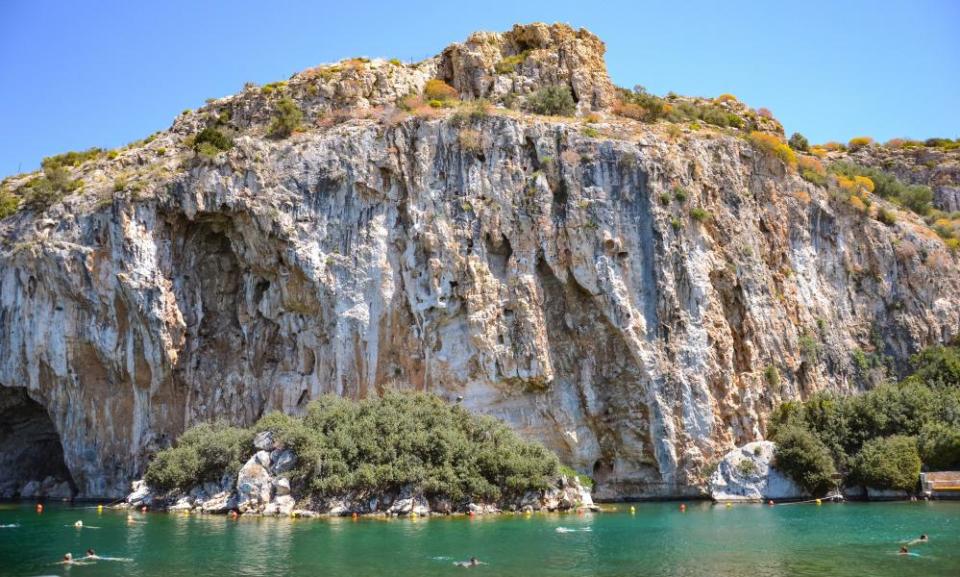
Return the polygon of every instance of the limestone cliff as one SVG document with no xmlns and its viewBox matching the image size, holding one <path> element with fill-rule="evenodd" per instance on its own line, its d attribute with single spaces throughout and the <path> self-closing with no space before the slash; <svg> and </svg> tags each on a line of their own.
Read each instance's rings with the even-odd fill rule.
<svg viewBox="0 0 960 577">
<path fill-rule="evenodd" d="M 170 444 L 189 423 L 217 418 L 245 424 L 274 409 L 294 412 L 325 391 L 362 398 L 393 386 L 429 390 L 501 418 L 528 438 L 541 439 L 571 465 L 596 477 L 598 498 L 701 494 L 706 471 L 732 447 L 763 437 L 766 415 L 778 402 L 824 389 L 852 391 L 874 382 L 861 360 L 867 354 L 898 370 L 920 347 L 952 338 L 960 326 L 960 268 L 956 258 L 918 217 L 902 211 L 891 227 L 870 218 L 742 139 L 740 130 L 636 122 L 609 113 L 615 94 L 603 64 L 603 45 L 594 35 L 562 26 L 531 25 L 502 34 L 479 34 L 429 60 L 413 65 L 355 59 L 297 74 L 286 83 L 212 101 L 151 139 L 70 169 L 84 187 L 43 211 L 23 210 L 0 223 L 0 407 L 37 421 L 34 430 L 0 431 L 0 463 L 13 459 L 14 438 L 49 444 L 51 430 L 60 436 L 64 463 L 32 462 L 31 480 L 66 468 L 80 497 L 122 497 L 156 449 Z M 508 100 L 557 83 L 571 87 L 581 117 L 527 115 L 502 107 L 471 115 L 444 108 L 403 110 L 395 104 L 436 76 L 447 81 L 466 99 Z M 185 139 L 216 119 L 236 133 L 235 147 L 210 159 L 194 155 Z M 293 98 L 304 112 L 304 129 L 283 140 L 266 137 L 267 124 L 279 97 Z"/>
</svg>

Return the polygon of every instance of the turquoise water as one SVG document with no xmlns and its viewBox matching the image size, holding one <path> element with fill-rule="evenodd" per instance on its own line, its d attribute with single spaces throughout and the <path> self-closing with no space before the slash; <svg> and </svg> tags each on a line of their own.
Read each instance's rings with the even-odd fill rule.
<svg viewBox="0 0 960 577">
<path fill-rule="evenodd" d="M 694 502 L 681 514 L 676 503 L 637 504 L 633 516 L 626 505 L 615 506 L 618 511 L 584 515 L 569 514 L 405 520 L 301 520 L 250 517 L 233 521 L 221 516 L 135 514 L 137 524 L 127 525 L 125 512 L 48 505 L 43 515 L 35 514 L 32 505 L 0 505 L 0 525 L 18 525 L 0 528 L 0 576 L 50 575 L 200 577 L 229 575 L 272 576 L 429 576 L 463 572 L 452 562 L 474 555 L 487 564 L 470 570 L 472 574 L 515 577 L 570 576 L 768 577 L 773 576 L 960 576 L 960 502 L 815 505 L 738 505 L 730 508 Z M 100 555 L 130 559 L 67 567 L 55 564 L 67 550 L 78 556 L 90 546 Z M 924 532 L 929 534 L 932 542 L 911 548 L 920 556 L 901 557 L 896 554 L 900 542 Z M 81 519 L 86 528 L 76 530 L 72 523 Z"/>
</svg>

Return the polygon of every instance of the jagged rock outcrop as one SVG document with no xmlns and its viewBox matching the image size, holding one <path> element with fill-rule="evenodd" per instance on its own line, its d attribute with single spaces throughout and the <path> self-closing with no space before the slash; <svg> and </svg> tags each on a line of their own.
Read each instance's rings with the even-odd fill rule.
<svg viewBox="0 0 960 577">
<path fill-rule="evenodd" d="M 714 500 L 723 502 L 781 500 L 798 499 L 809 496 L 804 490 L 774 466 L 775 444 L 768 441 L 756 441 L 732 450 L 721 459 L 709 480 L 710 495 Z"/>
<path fill-rule="evenodd" d="M 960 275 L 957 258 L 919 219 L 904 212 L 891 227 L 880 223 L 805 180 L 731 131 L 644 124 L 603 113 L 609 81 L 602 67 L 602 43 L 586 33 L 539 25 L 526 32 L 478 36 L 419 66 L 359 62 L 295 76 L 283 90 L 302 104 L 307 128 L 285 140 L 263 137 L 273 95 L 251 89 L 184 116 L 152 140 L 73 170 L 86 186 L 40 214 L 25 211 L 0 221 L 0 386 L 27 391 L 19 403 L 36 403 L 59 436 L 65 469 L 83 497 L 118 497 L 142 474 L 150 457 L 192 423 L 220 418 L 247 425 L 270 409 L 298 413 L 309 400 L 327 392 L 363 398 L 393 386 L 428 390 L 500 418 L 528 438 L 541 440 L 566 462 L 595 477 L 598 498 L 702 495 L 706 470 L 731 448 L 763 437 L 766 416 L 777 403 L 824 389 L 852 391 L 867 385 L 853 353 L 875 354 L 902 368 L 911 352 L 955 336 L 960 326 Z M 502 109 L 466 118 L 444 110 L 424 118 L 390 109 L 388 103 L 442 73 L 470 95 L 486 96 L 504 81 L 486 77 L 499 58 L 528 50 L 509 86 L 566 80 L 602 117 L 587 128 L 579 120 L 536 117 Z M 182 140 L 231 106 L 235 148 L 210 160 L 195 157 Z M 216 507 L 228 506 L 221 486 Z M 334 111 L 354 110 L 330 123 Z"/>
</svg>

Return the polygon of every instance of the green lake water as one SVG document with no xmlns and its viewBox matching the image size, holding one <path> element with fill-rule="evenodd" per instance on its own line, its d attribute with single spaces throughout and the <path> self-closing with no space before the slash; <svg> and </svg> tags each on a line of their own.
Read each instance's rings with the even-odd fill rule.
<svg viewBox="0 0 960 577">
<path fill-rule="evenodd" d="M 452 563 L 475 555 L 486 564 L 468 570 L 474 575 L 525 577 L 554 576 L 668 576 L 672 577 L 867 576 L 960 577 L 960 502 L 907 503 L 798 505 L 737 505 L 730 507 L 694 502 L 681 514 L 676 503 L 636 503 L 636 514 L 630 514 L 628 505 L 612 506 L 616 511 L 593 514 L 536 514 L 529 516 L 387 520 L 361 519 L 305 520 L 249 517 L 232 520 L 222 516 L 135 514 L 136 524 L 127 525 L 126 512 L 50 505 L 39 515 L 31 505 L 0 504 L 0 576 L 126 576 L 199 577 L 233 575 L 268 576 L 423 576 L 457 574 L 466 570 Z M 80 556 L 90 546 L 100 555 L 124 559 L 79 566 L 56 565 L 66 551 Z M 898 544 L 926 532 L 931 542 L 910 548 L 920 556 L 897 556 Z M 84 529 L 73 528 L 76 520 L 84 521 Z"/>
</svg>

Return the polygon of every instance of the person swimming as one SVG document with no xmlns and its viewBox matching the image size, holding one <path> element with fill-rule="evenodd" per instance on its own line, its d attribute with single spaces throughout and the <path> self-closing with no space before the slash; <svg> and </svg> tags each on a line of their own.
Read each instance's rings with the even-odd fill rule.
<svg viewBox="0 0 960 577">
<path fill-rule="evenodd" d="M 63 556 L 63 560 L 62 563 L 67 564 L 73 563 L 73 558 L 72 554 L 68 552 Z"/>
<path fill-rule="evenodd" d="M 919 538 L 911 540 L 906 545 L 924 544 L 929 542 L 929 538 L 928 538 L 927 534 L 921 534 Z"/>
<path fill-rule="evenodd" d="M 899 554 L 902 555 L 909 555 L 909 551 L 907 547 L 905 546 L 901 546 L 899 550 Z"/>
<path fill-rule="evenodd" d="M 86 551 L 86 557 L 84 558 L 91 559 L 99 559 L 99 557 L 96 553 L 94 549 L 90 548 L 89 547 Z"/>
<path fill-rule="evenodd" d="M 472 557 L 467 561 L 461 561 L 453 564 L 460 567 L 470 568 L 471 567 L 475 567 L 481 564 L 476 557 Z"/>
</svg>

